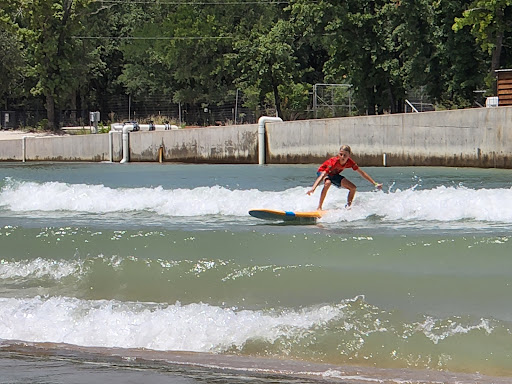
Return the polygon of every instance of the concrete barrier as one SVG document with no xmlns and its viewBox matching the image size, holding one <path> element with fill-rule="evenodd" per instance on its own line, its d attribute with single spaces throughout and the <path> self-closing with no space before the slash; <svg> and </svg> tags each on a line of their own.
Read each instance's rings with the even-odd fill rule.
<svg viewBox="0 0 512 384">
<path fill-rule="evenodd" d="M 109 149 L 108 134 L 96 134 L 94 135 L 58 136 L 32 137 L 28 136 L 27 137 L 14 140 L 4 140 L 0 141 L 0 160 L 5 161 L 75 161 L 96 162 L 109 160 Z M 115 145 L 117 153 L 118 158 L 120 155 L 120 145 Z"/>
<path fill-rule="evenodd" d="M 130 132 L 130 161 L 158 161 L 158 154 L 161 147 L 163 149 L 163 161 L 202 163 L 257 163 L 257 125 L 244 125 L 185 129 L 165 131 L 141 132 Z"/>
<path fill-rule="evenodd" d="M 57 137 L 27 138 L 26 145 L 26 161 L 93 161 L 95 162 L 108 160 L 109 153 L 108 150 L 108 134 L 101 134 L 99 135 L 84 135 Z"/>
<path fill-rule="evenodd" d="M 384 154 L 388 166 L 413 166 L 426 165 L 512 168 L 512 107 L 499 107 L 449 111 L 416 113 L 299 121 L 267 125 L 268 148 L 267 153 L 267 163 L 317 163 L 333 155 L 342 144 L 350 145 L 359 164 L 376 166 L 383 165 Z"/>
<path fill-rule="evenodd" d="M 265 160 L 266 164 L 287 163 L 319 163 L 334 155 L 343 143 L 352 147 L 356 161 L 363 166 L 417 166 L 422 165 L 512 168 L 512 107 L 498 107 L 448 111 L 341 118 L 266 123 Z M 156 162 L 160 160 L 168 162 L 219 163 L 258 163 L 258 125 L 247 125 L 156 131 L 131 132 L 129 138 L 129 157 L 131 162 Z M 112 159 L 116 162 L 122 160 L 121 133 L 112 133 L 113 141 L 109 143 L 108 134 L 103 134 L 57 137 L 25 138 L 25 157 L 27 161 L 108 161 L 112 150 Z M 0 141 L 0 161 L 23 161 L 22 140 Z"/>
<path fill-rule="evenodd" d="M 23 161 L 23 142 L 21 138 L 19 139 L 4 140 L 0 141 L 0 161 Z"/>
</svg>

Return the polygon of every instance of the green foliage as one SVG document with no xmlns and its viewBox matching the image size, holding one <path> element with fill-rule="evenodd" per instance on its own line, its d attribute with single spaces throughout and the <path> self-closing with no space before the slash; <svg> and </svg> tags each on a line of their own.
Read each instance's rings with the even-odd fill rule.
<svg viewBox="0 0 512 384">
<path fill-rule="evenodd" d="M 428 67 L 423 82 L 430 97 L 437 102 L 439 106 L 446 108 L 461 108 L 471 106 L 475 97 L 475 91 L 483 88 L 486 62 L 485 58 L 479 50 L 475 41 L 470 34 L 454 33 L 451 27 L 456 16 L 460 14 L 469 1 L 464 2 L 449 0 L 443 0 L 431 7 L 432 21 L 432 32 L 429 38 L 432 53 L 428 62 Z"/>
<path fill-rule="evenodd" d="M 38 124 L 36 128 L 36 130 L 43 131 L 45 131 L 49 129 L 49 123 L 48 119 L 42 119 Z"/>
<path fill-rule="evenodd" d="M 510 43 L 512 28 L 512 0 L 475 0 L 470 3 L 468 8 L 463 12 L 462 17 L 456 17 L 455 22 L 452 27 L 454 31 L 459 32 L 465 29 L 469 29 L 484 53 L 491 57 L 490 70 L 486 78 L 486 82 L 489 87 L 493 85 L 495 80 L 495 70 L 505 63 L 507 66 L 512 65 L 511 57 L 502 57 L 503 47 Z"/>
<path fill-rule="evenodd" d="M 22 96 L 23 73 L 24 69 L 25 61 L 23 53 L 23 47 L 20 40 L 17 26 L 14 21 L 16 14 L 15 4 L 9 0 L 0 9 L 0 85 L 0 108 L 4 107 L 8 109 L 8 99 Z"/>
<path fill-rule="evenodd" d="M 505 13 L 511 11 L 506 9 L 512 5 L 512 0 L 475 0 L 470 4 L 468 9 L 463 12 L 461 17 L 455 17 L 455 22 L 452 30 L 459 31 L 466 27 L 470 27 L 471 32 L 476 38 L 482 49 L 491 55 L 496 46 L 495 38 L 504 32 L 510 32 L 512 25 L 510 18 L 505 18 Z"/>
<path fill-rule="evenodd" d="M 283 20 L 279 20 L 268 27 L 263 23 L 259 26 L 264 30 L 253 30 L 247 39 L 240 39 L 235 42 L 235 53 L 234 58 L 237 62 L 240 75 L 237 82 L 242 89 L 249 88 L 251 85 L 258 84 L 260 102 L 262 102 L 266 94 L 272 93 L 274 97 L 274 104 L 279 116 L 282 116 L 281 105 L 281 96 L 279 92 L 279 86 L 293 83 L 294 76 L 298 71 L 298 67 L 294 53 L 290 36 L 289 24 Z"/>
<path fill-rule="evenodd" d="M 154 36 L 162 36 L 160 40 L 135 40 L 127 42 L 122 48 L 127 63 L 119 79 L 130 93 L 144 92 L 148 94 L 163 93 L 175 102 L 200 104 L 204 103 L 221 105 L 227 95 L 233 95 L 236 90 L 233 84 L 234 78 L 226 57 L 231 51 L 230 19 L 224 19 L 217 13 L 218 7 L 184 5 L 177 6 L 174 12 L 164 13 L 159 24 L 145 23 L 134 29 L 134 37 L 147 38 Z"/>
<path fill-rule="evenodd" d="M 9 97 L 14 97 L 20 94 L 20 87 L 23 80 L 22 74 L 24 61 L 21 45 L 16 36 L 16 35 L 0 26 L 0 50 L 2 54 L 0 57 L 0 83 L 2 86 L 0 89 L 0 105 L 5 105 Z"/>
<path fill-rule="evenodd" d="M 36 82 L 30 92 L 34 95 L 43 95 L 46 99 L 48 114 L 48 123 L 50 128 L 55 129 L 59 128 L 59 113 L 55 113 L 56 108 L 70 95 L 72 90 L 76 88 L 79 80 L 84 57 L 77 44 L 77 40 L 73 39 L 73 35 L 78 34 L 83 30 L 81 19 L 85 14 L 85 9 L 91 0 L 34 0 L 30 2 L 21 1 L 17 4 L 20 17 L 19 23 L 20 33 L 26 45 L 27 60 L 28 64 L 27 71 L 28 76 L 35 78 Z"/>
<path fill-rule="evenodd" d="M 312 87 L 308 84 L 298 83 L 292 83 L 288 82 L 279 86 L 279 91 L 282 96 L 282 117 L 286 120 L 296 120 L 301 118 L 303 119 L 307 117 L 307 113 L 306 112 L 310 103 Z"/>
<path fill-rule="evenodd" d="M 28 105 L 35 100 L 44 100 L 48 111 L 48 126 L 58 129 L 60 109 L 102 110 L 102 116 L 112 116 L 108 101 L 117 95 L 131 95 L 133 101 L 144 95 L 163 95 L 175 103 L 199 105 L 223 105 L 233 101 L 238 88 L 244 96 L 243 103 L 257 113 L 277 113 L 287 120 L 308 117 L 312 99 L 310 90 L 318 83 L 352 83 L 352 101 L 361 113 L 400 112 L 412 91 L 422 88 L 430 99 L 443 108 L 469 107 L 473 104 L 476 90 L 482 89 L 497 67 L 512 64 L 506 49 L 511 43 L 512 0 L 353 0 L 349 1 L 327 0 L 292 0 L 287 4 L 268 1 L 242 3 L 238 1 L 210 2 L 105 2 L 90 0 L 4 0 L 0 9 L 0 49 L 6 53 L 0 60 L 0 102 Z"/>
</svg>

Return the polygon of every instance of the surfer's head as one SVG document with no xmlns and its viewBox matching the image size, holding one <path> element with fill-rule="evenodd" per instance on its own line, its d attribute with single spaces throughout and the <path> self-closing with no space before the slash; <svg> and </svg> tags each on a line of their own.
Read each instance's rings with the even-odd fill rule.
<svg viewBox="0 0 512 384">
<path fill-rule="evenodd" d="M 340 152 L 343 151 L 347 152 L 350 156 L 352 154 L 351 149 L 351 147 L 347 145 L 342 145 L 340 148 Z"/>
<path fill-rule="evenodd" d="M 338 156 L 340 164 L 345 164 L 350 157 L 350 156 L 352 153 L 352 151 L 348 145 L 342 145 L 338 154 Z"/>
<path fill-rule="evenodd" d="M 350 146 L 346 145 L 344 145 L 340 147 L 340 148 L 338 156 L 341 159 L 347 159 L 349 158 L 351 154 L 351 150 Z"/>
</svg>

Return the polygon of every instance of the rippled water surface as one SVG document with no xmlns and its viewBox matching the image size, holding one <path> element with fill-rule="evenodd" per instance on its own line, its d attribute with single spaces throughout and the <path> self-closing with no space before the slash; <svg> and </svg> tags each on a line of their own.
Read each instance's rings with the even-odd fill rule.
<svg viewBox="0 0 512 384">
<path fill-rule="evenodd" d="M 142 371 L 147 383 L 246 382 L 305 382 L 318 380 L 353 382 L 505 382 L 512 378 L 512 246 L 512 174 L 506 170 L 435 168 L 364 168 L 374 179 L 384 183 L 384 190 L 376 191 L 354 171 L 343 171 L 359 188 L 353 208 L 345 209 L 347 191 L 332 187 L 324 204 L 327 214 L 311 226 L 260 220 L 247 215 L 250 209 L 261 208 L 303 211 L 315 210 L 321 187 L 312 197 L 305 195 L 315 178 L 316 166 L 102 164 L 0 164 L 0 382 L 136 382 Z"/>
</svg>

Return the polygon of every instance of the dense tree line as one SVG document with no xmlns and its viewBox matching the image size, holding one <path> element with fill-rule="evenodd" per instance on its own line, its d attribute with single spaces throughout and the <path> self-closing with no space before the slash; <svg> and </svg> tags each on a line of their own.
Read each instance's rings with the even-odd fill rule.
<svg viewBox="0 0 512 384">
<path fill-rule="evenodd" d="M 421 88 L 430 99 L 442 108 L 472 107 L 480 89 L 492 94 L 495 80 L 494 69 L 512 67 L 511 38 L 512 0 L 288 0 L 222 0 L 2 0 L 0 11 L 0 109 L 25 108 L 39 104 L 46 108 L 49 127 L 56 129 L 60 126 L 59 111 L 63 109 L 102 109 L 107 99 L 114 94 L 142 93 L 147 94 L 162 93 L 177 103 L 221 105 L 238 89 L 243 92 L 245 105 L 257 113 L 270 106 L 285 119 L 301 118 L 310 103 L 313 85 L 318 83 L 351 84 L 354 104 L 361 114 L 402 112 L 407 94 Z"/>
</svg>

